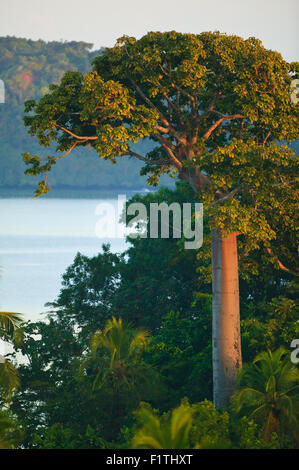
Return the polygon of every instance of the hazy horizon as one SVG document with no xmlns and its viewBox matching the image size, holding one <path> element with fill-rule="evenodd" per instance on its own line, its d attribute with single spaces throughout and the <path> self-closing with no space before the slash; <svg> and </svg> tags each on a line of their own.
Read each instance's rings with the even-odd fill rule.
<svg viewBox="0 0 299 470">
<path fill-rule="evenodd" d="M 45 41 L 81 41 L 92 43 L 96 49 L 103 47 L 111 47 L 119 37 L 125 34 L 138 38 L 150 31 L 165 31 L 174 30 L 195 33 L 218 30 L 224 33 L 238 35 L 245 38 L 252 36 L 260 38 L 266 48 L 280 51 L 286 60 L 293 61 L 297 59 L 299 38 L 296 22 L 299 12 L 299 2 L 295 0 L 252 0 L 249 4 L 238 0 L 212 0 L 208 3 L 202 0 L 186 0 L 182 2 L 166 0 L 162 2 L 155 0 L 150 2 L 131 0 L 124 2 L 117 0 L 112 3 L 94 0 L 86 0 L 82 2 L 78 0 L 54 0 L 50 3 L 44 0 L 11 0 L 1 5 L 0 27 L 2 36 L 13 36 L 36 40 L 41 39 Z"/>
</svg>

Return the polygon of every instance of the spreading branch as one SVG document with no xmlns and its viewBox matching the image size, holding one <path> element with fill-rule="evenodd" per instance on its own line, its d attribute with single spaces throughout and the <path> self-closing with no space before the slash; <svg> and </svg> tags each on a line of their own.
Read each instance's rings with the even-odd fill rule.
<svg viewBox="0 0 299 470">
<path fill-rule="evenodd" d="M 150 165 L 162 165 L 169 164 L 169 161 L 167 160 L 151 160 L 143 156 L 136 152 L 129 150 L 129 151 L 121 155 L 128 155 L 138 159 L 145 162 Z"/>
<path fill-rule="evenodd" d="M 167 119 L 164 115 L 154 104 L 145 94 L 137 84 L 131 79 L 130 80 L 131 82 L 134 87 L 138 93 L 148 105 L 158 113 L 161 121 L 166 127 L 162 129 L 164 129 L 164 133 L 170 133 L 176 138 L 178 142 L 185 144 L 187 142 L 186 141 L 183 137 L 178 134 L 176 130 L 172 127 Z"/>
<path fill-rule="evenodd" d="M 233 190 L 216 200 L 211 203 L 212 206 L 215 206 L 217 204 L 230 199 L 234 197 L 235 194 L 239 191 L 240 187 L 240 185 Z"/>
<path fill-rule="evenodd" d="M 298 276 L 299 276 L 299 273 L 292 270 L 291 270 L 284 265 L 273 252 L 271 248 L 269 247 L 267 247 L 267 250 L 270 255 L 270 256 L 275 258 L 277 263 L 280 268 L 281 269 L 286 272 L 293 275 Z"/>
<path fill-rule="evenodd" d="M 214 130 L 223 122 L 229 120 L 240 119 L 244 119 L 244 116 L 239 114 L 236 114 L 232 115 L 222 115 L 222 117 L 217 120 L 205 133 L 203 137 L 204 141 L 208 140 L 208 139 Z M 217 114 L 221 114 L 223 113 L 218 113 L 218 111 L 210 110 L 217 113 Z"/>
<path fill-rule="evenodd" d="M 91 140 L 96 140 L 99 138 L 96 136 L 79 136 L 70 131 L 66 128 L 57 124 L 57 127 L 64 131 L 73 137 L 81 141 L 86 140 L 84 141 Z"/>
</svg>

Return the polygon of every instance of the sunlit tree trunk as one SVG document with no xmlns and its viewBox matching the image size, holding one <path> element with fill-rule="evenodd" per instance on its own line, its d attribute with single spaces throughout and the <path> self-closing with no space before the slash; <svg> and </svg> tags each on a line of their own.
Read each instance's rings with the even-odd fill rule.
<svg viewBox="0 0 299 470">
<path fill-rule="evenodd" d="M 242 362 L 241 351 L 240 328 L 239 295 L 238 268 L 237 239 L 237 233 L 232 233 L 225 237 L 225 234 L 213 230 L 212 237 L 212 266 L 213 300 L 212 304 L 213 314 L 213 384 L 214 404 L 217 409 L 226 407 L 229 403 L 230 397 L 235 388 L 236 376 Z"/>
<path fill-rule="evenodd" d="M 213 292 L 212 301 L 213 324 L 212 329 L 213 371 L 213 398 L 214 404 L 217 409 L 225 408 L 229 404 L 230 398 L 236 386 L 236 378 L 238 371 L 242 365 L 240 326 L 239 289 L 238 255 L 237 248 L 237 233 L 226 234 L 212 230 L 212 288 Z M 181 177 L 187 180 L 196 193 L 200 193 L 200 188 L 210 183 L 205 181 L 206 176 L 201 174 L 198 169 L 191 168 L 187 170 L 187 175 L 183 173 Z"/>
</svg>

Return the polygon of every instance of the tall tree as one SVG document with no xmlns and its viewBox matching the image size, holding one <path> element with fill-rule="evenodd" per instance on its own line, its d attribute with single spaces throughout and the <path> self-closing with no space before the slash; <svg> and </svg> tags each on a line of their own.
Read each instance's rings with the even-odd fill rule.
<svg viewBox="0 0 299 470">
<path fill-rule="evenodd" d="M 46 173 L 46 178 L 39 185 L 36 195 L 48 192 L 47 174 L 55 162 L 79 146 L 93 146 L 101 157 L 115 162 L 117 157 L 133 157 L 145 162 L 141 174 L 149 174 L 148 183 L 156 185 L 161 174 L 172 174 L 188 182 L 200 197 L 210 218 L 212 233 L 214 402 L 217 408 L 226 406 L 235 385 L 236 377 L 241 361 L 237 236 L 245 251 L 263 246 L 284 269 L 290 269 L 279 260 L 270 243 L 277 235 L 270 222 L 274 219 L 294 228 L 294 188 L 291 180 L 295 165 L 294 152 L 281 142 L 298 138 L 298 106 L 290 98 L 292 91 L 291 82 L 298 75 L 299 63 L 287 63 L 278 52 L 265 49 L 259 40 L 252 38 L 245 40 L 236 36 L 229 36 L 219 33 L 183 34 L 172 31 L 167 33 L 151 32 L 139 40 L 125 36 L 119 39 L 114 48 L 108 48 L 93 61 L 94 69 L 85 75 L 74 72 L 67 72 L 59 85 L 52 85 L 49 93 L 38 102 L 27 101 L 25 123 L 30 134 L 37 136 L 41 145 L 48 147 L 52 141 L 57 141 L 57 151 L 64 153 L 42 159 L 35 155 L 23 154 L 28 174 Z M 130 145 L 148 137 L 156 146 L 144 156 L 135 152 Z"/>
</svg>

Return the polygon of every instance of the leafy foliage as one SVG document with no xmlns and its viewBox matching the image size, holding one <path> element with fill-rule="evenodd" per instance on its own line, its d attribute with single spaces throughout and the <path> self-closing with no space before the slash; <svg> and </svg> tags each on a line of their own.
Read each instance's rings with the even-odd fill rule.
<svg viewBox="0 0 299 470">
<path fill-rule="evenodd" d="M 235 404 L 238 411 L 247 414 L 263 424 L 263 437 L 265 442 L 269 442 L 271 438 L 271 433 L 276 432 L 282 439 L 282 434 L 284 430 L 290 431 L 295 442 L 298 444 L 298 436 L 296 436 L 298 427 L 297 421 L 298 405 L 298 383 L 299 375 L 297 367 L 291 363 L 288 351 L 281 347 L 273 352 L 269 351 L 260 353 L 255 359 L 253 363 L 243 367 L 239 377 L 240 385 L 240 390 L 235 393 Z"/>
<path fill-rule="evenodd" d="M 150 370 L 142 360 L 142 356 L 149 340 L 149 335 L 146 330 L 136 329 L 124 324 L 121 318 L 117 319 L 113 316 L 107 323 L 103 331 L 98 331 L 92 336 L 90 344 L 90 355 L 84 363 L 84 367 L 91 368 L 98 370 L 93 385 L 94 390 L 102 388 L 106 381 L 112 379 L 111 387 L 116 387 L 123 382 L 131 389 L 141 377 L 145 378 L 149 381 Z"/>
<path fill-rule="evenodd" d="M 71 428 L 65 428 L 59 424 L 54 424 L 48 429 L 43 429 L 36 433 L 33 438 L 34 442 L 34 445 L 41 449 L 105 449 L 109 446 L 102 438 L 98 436 L 94 429 L 88 425 L 85 433 L 79 435 Z"/>
<path fill-rule="evenodd" d="M 185 398 L 179 407 L 174 408 L 171 412 L 165 413 L 160 417 L 156 411 L 151 409 L 149 405 L 145 403 L 141 403 L 140 409 L 135 412 L 137 423 L 133 429 L 132 448 L 160 449 L 180 449 L 199 448 L 203 449 L 220 448 L 229 448 L 233 445 L 230 439 L 229 424 L 229 416 L 227 412 L 222 413 L 216 410 L 213 404 L 207 400 L 191 405 Z"/>
<path fill-rule="evenodd" d="M 0 449 L 12 449 L 16 447 L 21 442 L 22 438 L 22 430 L 17 423 L 15 416 L 7 410 L 0 410 Z"/>
<path fill-rule="evenodd" d="M 20 385 L 18 373 L 16 369 L 11 362 L 4 357 L 0 353 L 0 397 L 4 402 L 9 403 L 11 399 L 14 390 Z M 18 333 L 20 325 L 22 321 L 21 315 L 17 313 L 7 312 L 0 312 L 0 339 L 11 341 L 12 339 L 17 340 L 19 336 Z"/>
<path fill-rule="evenodd" d="M 179 407 L 173 410 L 170 417 L 161 421 L 157 415 L 146 405 L 146 404 L 142 404 L 140 409 L 136 413 L 137 419 L 142 426 L 135 434 L 132 441 L 133 448 L 158 449 L 188 449 L 188 438 L 192 423 L 192 413 L 189 405 L 183 404 Z"/>
<path fill-rule="evenodd" d="M 6 335 L 12 337 L 13 334 L 20 325 L 22 321 L 22 319 L 21 315 L 17 313 L 7 312 L 0 312 L 0 336 L 2 337 L 6 337 Z"/>
<path fill-rule="evenodd" d="M 84 75 L 79 72 L 66 72 L 59 85 L 51 85 L 50 92 L 37 101 L 31 100 L 26 103 L 24 121 L 30 134 L 37 137 L 41 146 L 49 147 L 51 142 L 56 142 L 58 151 L 68 154 L 77 147 L 92 146 L 100 157 L 115 162 L 116 156 L 123 160 L 130 156 L 143 162 L 142 174 L 149 174 L 148 183 L 156 185 L 160 176 L 166 173 L 184 180 L 198 193 L 210 218 L 211 228 L 216 228 L 222 232 L 235 232 L 241 235 L 240 244 L 244 254 L 262 249 L 275 265 L 289 272 L 298 274 L 292 260 L 296 245 L 296 180 L 294 176 L 297 166 L 295 152 L 285 145 L 298 138 L 298 105 L 291 100 L 292 81 L 298 75 L 298 63 L 286 63 L 278 52 L 265 49 L 260 41 L 254 38 L 244 39 L 219 33 L 183 34 L 173 31 L 165 33 L 151 32 L 138 40 L 125 36 L 119 39 L 113 48 L 107 48 L 93 60 L 93 70 Z M 24 153 L 28 174 L 48 173 L 60 157 L 51 155 L 43 159 L 36 155 Z M 292 255 L 285 249 L 280 254 L 281 220 L 290 238 Z M 149 139 L 154 148 L 142 155 L 131 145 Z M 49 190 L 46 178 L 38 187 L 36 195 L 40 195 Z"/>
<path fill-rule="evenodd" d="M 212 397 L 211 348 L 211 308 L 210 281 L 196 269 L 204 265 L 209 270 L 209 258 L 202 261 L 193 250 L 183 251 L 181 242 L 174 238 L 150 240 L 132 238 L 127 252 L 123 254 L 111 253 L 109 246 L 104 246 L 102 252 L 91 258 L 78 254 L 63 276 L 63 285 L 47 322 L 26 323 L 21 343 L 16 344 L 16 350 L 24 354 L 26 361 L 18 367 L 22 386 L 13 396 L 12 409 L 25 428 L 23 446 L 31 448 L 90 448 L 105 446 L 112 448 L 128 447 L 137 426 L 133 413 L 143 400 L 163 414 L 178 407 L 184 397 L 189 397 L 192 416 L 192 425 L 188 434 L 188 447 L 215 448 L 277 448 L 278 442 L 274 432 L 268 445 L 262 437 L 262 424 L 247 416 L 242 417 L 233 409 L 223 413 L 216 411 L 211 402 L 203 401 Z M 249 362 L 267 346 L 273 351 L 281 345 L 289 348 L 290 340 L 296 337 L 296 290 L 289 273 L 274 270 L 271 263 L 262 263 L 255 272 L 248 271 L 248 264 L 262 260 L 261 251 L 250 252 L 240 265 L 241 275 L 240 287 L 242 322 L 242 340 L 245 361 Z M 164 188 L 154 194 L 135 196 L 133 200 L 143 202 L 147 205 L 152 202 L 192 201 L 194 194 L 184 182 L 180 182 L 175 191 Z M 141 334 L 141 348 L 130 348 L 130 344 L 144 330 L 150 331 L 150 342 Z M 281 446 L 293 447 L 293 440 L 289 430 L 285 430 Z M 164 419 L 169 423 L 170 414 L 159 421 L 164 430 Z M 91 438 L 86 435 L 89 425 Z M 288 243 L 287 233 L 283 244 Z"/>
</svg>

